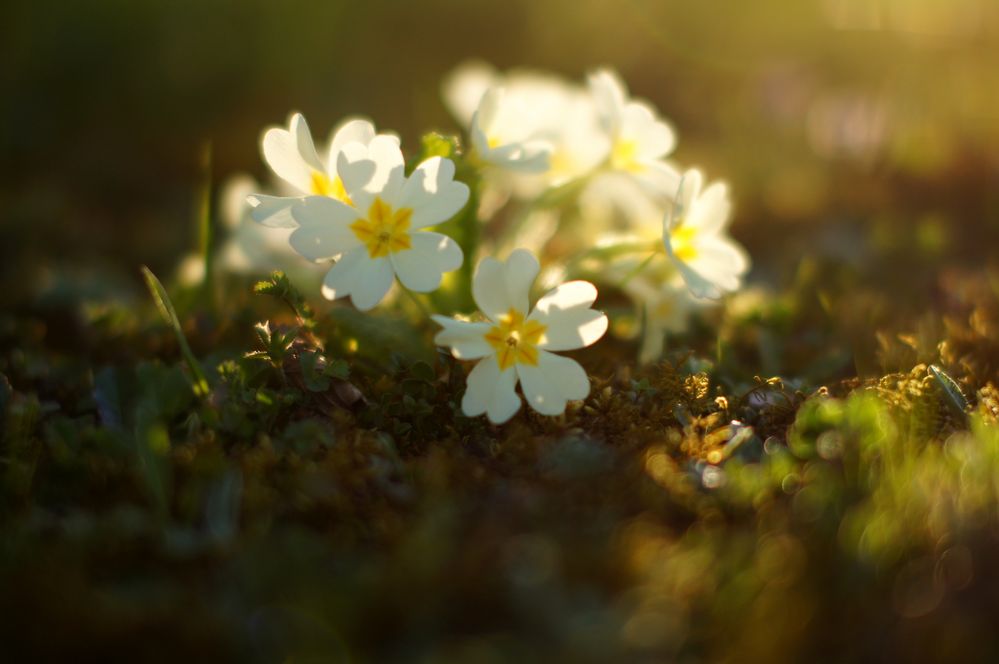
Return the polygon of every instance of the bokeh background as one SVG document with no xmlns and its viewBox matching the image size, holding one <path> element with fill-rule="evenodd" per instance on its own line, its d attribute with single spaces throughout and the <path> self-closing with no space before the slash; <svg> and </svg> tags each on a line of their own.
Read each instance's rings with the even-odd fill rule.
<svg viewBox="0 0 999 664">
<path fill-rule="evenodd" d="M 549 69 L 577 79 L 602 64 L 617 68 L 636 94 L 652 100 L 680 132 L 677 159 L 732 183 L 737 206 L 734 233 L 755 258 L 757 283 L 785 284 L 803 256 L 825 257 L 856 269 L 857 282 L 877 282 L 915 310 L 922 308 L 942 260 L 979 270 L 995 253 L 999 211 L 999 6 L 987 0 L 772 0 L 710 3 L 582 0 L 287 2 L 252 0 L 36 2 L 6 2 L 0 33 L 0 154 L 0 221 L 4 238 L 0 250 L 0 301 L 10 306 L 66 282 L 78 289 L 139 289 L 138 264 L 167 274 L 196 243 L 195 215 L 201 147 L 211 141 L 216 184 L 238 170 L 265 175 L 258 149 L 260 131 L 300 109 L 320 138 L 346 114 L 363 114 L 400 133 L 411 152 L 424 130 L 458 131 L 438 95 L 443 75 L 466 58 L 481 58 L 501 68 L 521 66 Z M 889 270 L 865 258 L 892 252 Z"/>
</svg>

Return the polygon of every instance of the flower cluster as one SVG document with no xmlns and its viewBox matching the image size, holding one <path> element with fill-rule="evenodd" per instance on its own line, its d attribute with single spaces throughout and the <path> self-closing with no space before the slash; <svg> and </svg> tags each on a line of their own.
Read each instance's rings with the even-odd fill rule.
<svg viewBox="0 0 999 664">
<path fill-rule="evenodd" d="M 476 360 L 461 407 L 467 416 L 484 414 L 495 423 L 505 422 L 519 410 L 518 382 L 529 405 L 539 413 L 553 416 L 589 393 L 589 380 L 579 363 L 554 353 L 593 345 L 608 329 L 608 317 L 592 308 L 598 291 L 583 275 L 633 299 L 643 324 L 642 361 L 660 357 L 665 333 L 682 331 L 696 306 L 738 289 L 749 264 L 746 254 L 725 232 L 731 209 L 725 184 L 706 184 L 698 169 L 682 170 L 668 159 L 677 143 L 674 130 L 647 101 L 631 98 L 620 77 L 608 70 L 593 72 L 583 86 L 537 72 L 500 73 L 476 62 L 456 69 L 444 83 L 444 99 L 469 136 L 466 150 L 447 140 L 435 155 L 425 147 L 422 160 L 408 168 L 397 135 L 378 132 L 367 119 L 348 119 L 335 130 L 323 155 L 318 152 L 304 117 L 294 113 L 287 126 L 268 129 L 262 138 L 263 157 L 282 184 L 275 194 L 251 194 L 246 198 L 253 221 L 284 233 L 292 250 L 312 262 L 328 265 L 321 291 L 329 299 L 349 297 L 356 309 L 368 311 L 383 301 L 395 284 L 419 294 L 439 289 L 445 274 L 484 254 L 471 279 L 454 287 L 469 290 L 480 318 L 431 316 L 442 329 L 435 339 L 458 359 Z M 538 278 L 551 289 L 530 308 L 529 291 Z M 492 224 L 500 231 L 482 234 L 478 226 Z M 505 262 L 488 256 L 506 252 Z"/>
<path fill-rule="evenodd" d="M 484 64 L 472 62 L 457 68 L 443 84 L 443 97 L 456 118 L 469 129 L 473 152 L 484 165 L 484 175 L 495 199 L 544 200 L 544 206 L 530 205 L 520 217 L 523 233 L 519 240 L 558 262 L 575 262 L 596 280 L 624 291 L 634 302 L 645 327 L 639 359 L 652 362 L 662 354 L 665 333 L 685 330 L 690 313 L 738 289 L 749 266 L 748 255 L 726 233 L 731 211 L 727 187 L 719 181 L 705 186 L 703 174 L 697 169 L 684 170 L 669 159 L 676 145 L 676 132 L 647 101 L 632 98 L 622 80 L 611 70 L 590 73 L 584 86 L 550 75 L 524 70 L 501 73 Z M 537 168 L 540 159 L 547 159 L 547 168 Z"/>
</svg>

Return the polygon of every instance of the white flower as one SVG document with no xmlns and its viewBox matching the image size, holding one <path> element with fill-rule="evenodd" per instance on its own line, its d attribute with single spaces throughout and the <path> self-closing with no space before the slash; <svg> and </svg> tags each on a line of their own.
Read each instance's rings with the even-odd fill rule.
<svg viewBox="0 0 999 664">
<path fill-rule="evenodd" d="M 503 262 L 490 258 L 483 259 L 478 266 L 473 281 L 473 296 L 479 308 L 488 318 L 488 322 L 468 322 L 435 315 L 433 319 L 444 328 L 435 339 L 437 344 L 451 347 L 452 355 L 459 359 L 481 359 L 467 377 L 467 389 L 462 402 L 462 411 L 469 417 L 485 414 L 495 424 L 507 421 L 520 409 L 521 401 L 515 390 L 518 380 L 530 406 L 541 414 L 556 415 L 564 412 L 567 402 L 586 398 L 590 388 L 586 373 L 576 361 L 551 352 L 577 349 L 593 344 L 606 332 L 608 321 L 604 314 L 591 308 L 597 296 L 597 289 L 586 281 L 571 281 L 556 287 L 539 300 L 533 310 L 529 310 L 529 290 L 539 271 L 539 263 L 530 252 L 518 248 Z"/>
<path fill-rule="evenodd" d="M 749 267 L 749 259 L 744 250 L 724 233 L 732 210 L 724 183 L 713 183 L 702 192 L 703 177 L 699 171 L 691 169 L 684 174 L 674 207 L 663 216 L 662 239 L 667 253 L 678 268 L 692 294 L 700 298 L 719 299 L 724 293 L 738 290 L 742 277 Z"/>
<path fill-rule="evenodd" d="M 646 101 L 630 99 L 627 89 L 616 73 L 605 69 L 591 74 L 588 79 L 590 91 L 599 117 L 600 125 L 610 138 L 609 168 L 630 173 L 645 184 L 658 190 L 672 193 L 679 182 L 679 173 L 663 159 L 674 150 L 676 139 L 673 129 L 659 117 L 654 108 Z"/>
<path fill-rule="evenodd" d="M 658 360 L 662 355 L 667 334 L 677 334 L 686 331 L 693 308 L 703 301 L 694 300 L 682 282 L 678 285 L 674 279 L 660 280 L 655 274 L 641 274 L 630 280 L 623 288 L 641 310 L 643 322 L 643 332 L 639 355 L 639 362 L 646 363 Z"/>
<path fill-rule="evenodd" d="M 420 230 L 448 220 L 464 206 L 469 196 L 468 186 L 454 180 L 455 167 L 452 161 L 437 156 L 420 163 L 409 177 L 405 177 L 403 156 L 395 137 L 381 136 L 373 137 L 365 150 L 359 143 L 348 144 L 339 152 L 336 170 L 342 182 L 347 202 L 328 196 L 308 196 L 293 206 L 291 215 L 297 227 L 289 238 L 292 247 L 307 259 L 319 262 L 340 257 L 324 278 L 322 292 L 330 300 L 350 295 L 355 306 L 362 311 L 369 310 L 383 299 L 397 276 L 405 288 L 419 292 L 430 292 L 440 285 L 442 274 L 459 268 L 464 258 L 460 247 L 450 238 L 442 234 Z"/>
<path fill-rule="evenodd" d="M 337 173 L 338 156 L 350 146 L 365 147 L 376 137 L 375 127 L 368 120 L 357 118 L 344 120 L 332 134 L 326 154 L 319 157 L 306 121 L 301 114 L 295 113 L 290 117 L 288 129 L 273 127 L 264 132 L 261 144 L 264 159 L 273 171 L 287 186 L 287 196 L 276 196 L 253 194 L 247 198 L 253 219 L 266 226 L 280 228 L 292 228 L 297 225 L 291 217 L 291 208 L 302 196 L 311 195 L 325 196 L 345 202 L 350 202 L 342 180 Z M 395 135 L 381 134 L 384 140 L 399 142 Z"/>
<path fill-rule="evenodd" d="M 472 118 L 470 130 L 471 143 L 475 154 L 482 162 L 503 169 L 521 173 L 540 173 L 550 168 L 548 159 L 552 148 L 549 142 L 537 136 L 536 127 L 529 120 L 531 112 L 530 99 L 509 93 L 502 87 L 492 87 L 485 91 Z"/>
</svg>

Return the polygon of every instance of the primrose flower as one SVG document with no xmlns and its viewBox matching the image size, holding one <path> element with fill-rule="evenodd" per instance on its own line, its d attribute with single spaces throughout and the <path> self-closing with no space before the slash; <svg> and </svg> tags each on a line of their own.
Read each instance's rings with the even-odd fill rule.
<svg viewBox="0 0 999 664">
<path fill-rule="evenodd" d="M 471 120 L 470 135 L 473 150 L 479 159 L 489 165 L 520 173 L 538 173 L 549 169 L 550 143 L 534 135 L 532 124 L 524 120 L 532 113 L 524 97 L 510 94 L 503 87 L 493 87 L 485 91 Z"/>
<path fill-rule="evenodd" d="M 738 290 L 742 276 L 749 268 L 749 258 L 743 249 L 724 233 L 732 210 L 724 183 L 714 183 L 702 191 L 703 177 L 699 171 L 692 169 L 684 173 L 674 206 L 663 216 L 662 239 L 667 253 L 679 270 L 692 294 L 700 298 L 719 299 L 724 293 Z"/>
<path fill-rule="evenodd" d="M 321 158 L 317 152 L 305 118 L 298 112 L 290 117 L 288 129 L 273 127 L 264 132 L 261 145 L 264 159 L 273 171 L 283 182 L 288 195 L 280 196 L 253 194 L 247 197 L 253 219 L 266 226 L 280 228 L 292 228 L 297 225 L 291 217 L 291 207 L 303 196 L 313 195 L 329 197 L 346 203 L 350 202 L 342 180 L 337 173 L 338 156 L 352 143 L 365 147 L 377 136 L 372 122 L 358 118 L 345 120 L 332 134 L 326 154 Z M 395 135 L 380 134 L 384 139 L 400 143 Z"/>
<path fill-rule="evenodd" d="M 673 129 L 659 117 L 654 108 L 647 102 L 630 98 L 626 87 L 617 74 L 605 69 L 590 74 L 588 78 L 589 87 L 601 126 L 610 138 L 609 165 L 611 169 L 630 173 L 645 184 L 659 190 L 674 191 L 679 181 L 679 173 L 663 159 L 673 151 L 677 140 Z"/>
<path fill-rule="evenodd" d="M 664 349 L 666 335 L 682 333 L 687 329 L 690 317 L 695 307 L 703 301 L 694 299 L 681 281 L 678 285 L 675 279 L 660 279 L 654 274 L 642 273 L 630 280 L 623 288 L 641 310 L 643 322 L 643 331 L 638 360 L 643 363 L 651 362 L 660 358 Z"/>
<path fill-rule="evenodd" d="M 292 217 L 296 227 L 289 238 L 292 247 L 305 258 L 315 261 L 338 259 L 323 279 L 322 294 L 329 299 L 350 296 L 356 308 L 367 311 L 383 300 L 397 276 L 404 287 L 417 292 L 429 292 L 439 287 L 443 273 L 457 269 L 463 261 L 462 250 L 451 238 L 443 234 L 420 230 L 447 221 L 464 206 L 470 196 L 468 186 L 454 180 L 455 166 L 448 158 L 434 157 L 420 163 L 409 177 L 405 176 L 403 155 L 394 137 L 381 135 L 373 137 L 365 150 L 357 143 L 346 145 L 338 154 L 337 169 L 346 199 L 322 195 L 307 196 L 292 207 Z"/>
<path fill-rule="evenodd" d="M 538 261 L 530 252 L 518 248 L 503 262 L 487 257 L 479 263 L 473 281 L 473 297 L 488 322 L 470 322 L 434 315 L 433 320 L 443 327 L 434 340 L 437 344 L 451 347 L 452 355 L 459 359 L 480 359 L 468 376 L 466 392 L 462 401 L 462 411 L 469 417 L 485 414 L 495 424 L 506 422 L 521 408 L 521 400 L 514 389 L 519 382 L 530 406 L 543 415 L 563 414 L 568 401 L 586 398 L 590 388 L 586 373 L 577 362 L 552 352 L 577 349 L 591 345 L 603 336 L 608 326 L 607 316 L 591 307 L 597 296 L 597 288 L 585 281 L 569 281 L 551 290 L 529 310 L 529 290 L 539 271 Z"/>
</svg>

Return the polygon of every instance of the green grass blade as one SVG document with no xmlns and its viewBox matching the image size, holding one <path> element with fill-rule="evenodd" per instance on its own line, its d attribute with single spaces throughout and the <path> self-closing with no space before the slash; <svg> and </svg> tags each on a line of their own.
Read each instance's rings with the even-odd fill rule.
<svg viewBox="0 0 999 664">
<path fill-rule="evenodd" d="M 198 196 L 196 216 L 198 228 L 198 245 L 203 264 L 202 296 L 204 302 L 214 304 L 213 283 L 215 254 L 214 247 L 214 234 L 215 230 L 212 221 L 211 207 L 212 161 L 212 146 L 210 142 L 206 142 L 202 149 L 200 156 L 200 165 L 202 173 L 202 181 Z"/>
<path fill-rule="evenodd" d="M 207 381 L 197 359 L 194 355 L 187 341 L 172 303 L 165 289 L 160 281 L 148 267 L 142 266 L 142 273 L 148 288 L 159 311 L 165 322 L 173 329 L 190 372 L 194 393 L 198 396 L 206 396 L 209 390 Z"/>
</svg>

